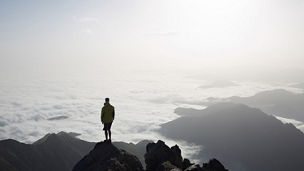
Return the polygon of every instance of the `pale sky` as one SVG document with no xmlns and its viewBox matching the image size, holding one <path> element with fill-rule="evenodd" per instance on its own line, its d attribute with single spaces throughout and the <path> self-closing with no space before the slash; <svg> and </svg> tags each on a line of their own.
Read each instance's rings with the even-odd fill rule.
<svg viewBox="0 0 304 171">
<path fill-rule="evenodd" d="M 296 89 L 291 85 L 304 81 L 304 0 L 298 0 L 18 0 L 0 0 L 0 139 L 12 138 L 26 142 L 32 142 L 50 132 L 69 131 L 81 133 L 86 141 L 100 139 L 100 107 L 104 102 L 104 97 L 110 97 L 117 110 L 118 116 L 113 134 L 118 139 L 127 142 L 150 138 L 161 139 L 153 132 L 159 125 L 176 118 L 174 108 L 202 104 L 208 97 L 225 98 L 232 96 L 251 96 L 258 92 L 275 89 Z M 67 119 L 53 121 L 48 119 L 65 115 Z"/>
<path fill-rule="evenodd" d="M 127 68 L 166 68 L 170 67 L 183 68 L 195 68 L 204 67 L 208 68 L 235 67 L 254 67 L 293 68 L 304 69 L 304 1 L 298 0 L 166 0 L 57 0 L 18 0 L 0 0 L 0 59 L 2 71 L 6 69 L 20 69 L 29 70 L 34 67 L 58 67 L 65 68 L 69 66 L 95 67 L 116 69 Z"/>
</svg>

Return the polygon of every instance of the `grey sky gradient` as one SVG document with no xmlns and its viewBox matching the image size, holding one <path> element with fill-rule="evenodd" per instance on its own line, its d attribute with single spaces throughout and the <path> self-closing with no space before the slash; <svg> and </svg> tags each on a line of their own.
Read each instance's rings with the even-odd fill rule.
<svg viewBox="0 0 304 171">
<path fill-rule="evenodd" d="M 291 87 L 296 83 L 304 82 L 304 47 L 304 2 L 299 0 L 153 0 L 0 0 L 0 139 L 12 138 L 24 142 L 33 142 L 47 133 L 63 131 L 80 133 L 83 139 L 93 141 L 103 140 L 102 126 L 99 120 L 101 108 L 105 97 L 110 97 L 118 115 L 113 125 L 113 140 L 136 142 L 143 139 L 166 139 L 155 132 L 159 125 L 179 117 L 174 112 L 175 107 L 205 107 L 198 105 L 210 97 L 251 96 L 258 92 L 274 89 L 286 89 L 298 92 L 304 89 Z M 197 152 L 195 145 L 185 145 L 183 151 L 189 153 Z M 297 122 L 289 119 L 285 118 L 286 122 Z"/>
<path fill-rule="evenodd" d="M 91 0 L 87 1 L 77 0 L 58 0 L 46 1 L 30 0 L 26 1 L 6 0 L 0 0 L 0 58 L 2 71 L 12 70 L 42 70 L 46 68 L 60 68 L 64 70 L 68 67 L 75 68 L 108 68 L 117 70 L 123 68 L 203 68 L 253 67 L 299 69 L 303 69 L 304 39 L 304 2 L 299 0 L 246 0 L 242 1 L 234 0 L 229 1 L 221 0 L 212 1 L 192 0 L 155 0 L 151 1 L 133 0 L 128 1 L 120 0 Z"/>
</svg>

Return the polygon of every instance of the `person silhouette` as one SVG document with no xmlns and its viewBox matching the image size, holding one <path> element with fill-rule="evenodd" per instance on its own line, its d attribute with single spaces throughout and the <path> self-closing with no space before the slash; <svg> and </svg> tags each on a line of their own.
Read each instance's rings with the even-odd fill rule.
<svg viewBox="0 0 304 171">
<path fill-rule="evenodd" d="M 105 142 L 109 141 L 110 143 L 111 141 L 111 126 L 115 116 L 115 114 L 114 105 L 113 107 L 110 103 L 110 99 L 109 98 L 105 98 L 105 102 L 103 108 L 102 106 L 101 115 L 101 121 L 104 126 L 103 130 L 105 131 L 105 138 L 106 138 Z M 109 138 L 108 140 L 108 136 L 109 134 Z"/>
</svg>

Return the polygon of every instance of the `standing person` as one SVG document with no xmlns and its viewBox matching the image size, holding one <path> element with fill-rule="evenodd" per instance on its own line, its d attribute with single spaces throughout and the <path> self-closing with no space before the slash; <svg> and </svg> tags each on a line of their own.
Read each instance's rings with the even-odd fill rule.
<svg viewBox="0 0 304 171">
<path fill-rule="evenodd" d="M 106 139 L 105 142 L 107 141 L 111 142 L 111 126 L 114 119 L 115 114 L 114 105 L 113 107 L 110 103 L 110 99 L 109 98 L 105 98 L 105 102 L 103 107 L 101 111 L 101 121 L 103 125 L 104 123 L 104 127 L 103 130 L 105 131 L 105 135 Z M 109 134 L 109 138 L 108 140 L 108 136 Z"/>
</svg>

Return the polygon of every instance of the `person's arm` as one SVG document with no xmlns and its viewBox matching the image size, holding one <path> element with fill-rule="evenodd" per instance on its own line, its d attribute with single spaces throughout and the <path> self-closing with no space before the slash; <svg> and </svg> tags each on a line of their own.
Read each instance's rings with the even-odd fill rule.
<svg viewBox="0 0 304 171">
<path fill-rule="evenodd" d="M 102 107 L 101 114 L 101 121 L 103 124 L 104 112 L 103 108 Z"/>
<path fill-rule="evenodd" d="M 113 106 L 113 110 L 112 115 L 114 121 L 115 114 L 115 110 Z"/>
</svg>

